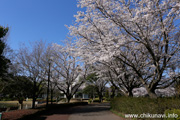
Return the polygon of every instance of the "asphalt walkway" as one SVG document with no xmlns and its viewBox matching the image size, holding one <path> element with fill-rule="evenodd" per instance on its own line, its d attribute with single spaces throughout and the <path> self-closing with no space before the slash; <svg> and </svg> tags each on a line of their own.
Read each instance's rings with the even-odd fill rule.
<svg viewBox="0 0 180 120">
<path fill-rule="evenodd" d="M 104 103 L 102 104 L 95 104 L 84 106 L 77 107 L 75 108 L 73 113 L 69 116 L 68 120 L 122 120 L 121 118 L 115 115 L 109 111 L 110 109 L 110 105 L 108 103 Z"/>
<path fill-rule="evenodd" d="M 57 110 L 55 114 L 51 113 L 50 115 L 41 116 L 41 118 L 46 118 L 43 120 L 123 120 L 123 119 L 117 116 L 111 112 L 108 110 L 110 110 L 110 106 L 109 103 L 104 103 L 100 104 L 93 104 L 82 106 L 76 106 L 64 111 L 60 113 Z"/>
</svg>

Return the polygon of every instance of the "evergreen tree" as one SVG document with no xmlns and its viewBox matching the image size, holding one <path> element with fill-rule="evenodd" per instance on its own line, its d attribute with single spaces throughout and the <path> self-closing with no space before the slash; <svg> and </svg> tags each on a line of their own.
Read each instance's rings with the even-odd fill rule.
<svg viewBox="0 0 180 120">
<path fill-rule="evenodd" d="M 19 104 L 21 104 L 21 110 L 23 107 L 23 100 L 24 102 L 25 98 L 32 97 L 32 93 L 33 89 L 32 90 L 33 86 L 33 82 L 30 80 L 31 79 L 25 76 L 15 76 L 14 75 L 13 80 L 9 81 L 7 87 L 5 87 L 5 89 L 3 91 L 3 95 L 7 96 L 8 94 L 9 98 L 18 100 Z"/>
<path fill-rule="evenodd" d="M 3 39 L 7 33 L 8 32 L 8 28 L 3 28 L 5 27 L 0 26 L 0 78 L 4 77 L 5 75 L 6 74 L 7 74 L 8 65 L 10 62 L 10 60 L 6 58 L 3 54 L 6 47 L 6 45 L 4 41 L 3 40 Z"/>
</svg>

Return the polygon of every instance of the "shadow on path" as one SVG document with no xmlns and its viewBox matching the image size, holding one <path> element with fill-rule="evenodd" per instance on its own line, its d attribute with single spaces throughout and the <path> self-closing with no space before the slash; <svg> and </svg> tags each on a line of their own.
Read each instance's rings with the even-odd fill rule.
<svg viewBox="0 0 180 120">
<path fill-rule="evenodd" d="M 76 111 L 75 109 L 74 112 L 70 115 L 68 120 L 121 120 L 121 118 L 113 114 L 108 110 L 110 110 L 110 106 L 109 103 L 103 103 L 101 104 L 95 104 L 89 105 L 85 107 L 79 106 L 81 107 L 76 107 Z"/>
<path fill-rule="evenodd" d="M 85 118 L 83 117 L 87 118 L 95 116 L 99 116 L 100 117 L 104 116 L 108 114 L 110 115 L 110 114 L 114 115 L 110 112 L 109 113 L 110 107 L 109 103 L 102 103 L 100 104 L 93 104 L 87 105 L 69 106 L 56 105 L 52 106 L 48 109 L 43 111 L 41 111 L 33 115 L 25 116 L 25 117 L 18 120 L 58 120 L 60 119 L 61 120 L 80 120 Z M 84 120 L 89 120 L 87 119 L 86 119 Z M 112 120 L 114 120 L 113 118 Z M 81 117 L 83 118 L 80 118 Z"/>
</svg>

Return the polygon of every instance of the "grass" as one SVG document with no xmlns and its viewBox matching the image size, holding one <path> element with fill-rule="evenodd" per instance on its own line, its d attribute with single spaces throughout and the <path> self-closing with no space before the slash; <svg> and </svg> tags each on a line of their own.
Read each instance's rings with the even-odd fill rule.
<svg viewBox="0 0 180 120">
<path fill-rule="evenodd" d="M 0 103 L 9 103 L 18 104 L 20 102 L 16 101 L 0 101 Z M 33 102 L 31 101 L 23 101 L 24 104 L 31 104 Z"/>
</svg>

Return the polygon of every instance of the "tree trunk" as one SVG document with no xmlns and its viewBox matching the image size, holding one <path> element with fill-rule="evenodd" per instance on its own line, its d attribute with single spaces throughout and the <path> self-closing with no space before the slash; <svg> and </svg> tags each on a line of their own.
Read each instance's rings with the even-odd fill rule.
<svg viewBox="0 0 180 120">
<path fill-rule="evenodd" d="M 21 111 L 23 108 L 23 102 L 21 105 Z"/>
<path fill-rule="evenodd" d="M 71 98 L 67 98 L 67 103 L 70 103 Z"/>
<path fill-rule="evenodd" d="M 36 82 L 37 81 L 33 80 L 33 97 L 32 106 L 33 110 L 35 107 L 36 95 Z"/>
<path fill-rule="evenodd" d="M 23 107 L 23 100 L 19 100 L 20 108 L 22 111 Z"/>
<path fill-rule="evenodd" d="M 53 90 L 51 88 L 51 104 L 53 104 Z"/>
<path fill-rule="evenodd" d="M 36 99 L 37 98 L 33 97 L 32 106 L 33 110 L 35 107 L 35 103 Z"/>
<path fill-rule="evenodd" d="M 131 89 L 129 92 L 129 96 L 128 94 L 129 97 L 133 97 L 133 94 Z"/>
<path fill-rule="evenodd" d="M 103 102 L 103 97 L 100 93 L 99 95 L 99 101 L 100 103 Z"/>
<path fill-rule="evenodd" d="M 112 90 L 111 98 L 114 98 L 115 96 L 115 90 Z"/>
<path fill-rule="evenodd" d="M 70 103 L 70 101 L 72 97 L 73 96 L 67 96 L 66 94 L 67 102 L 68 103 Z"/>
<path fill-rule="evenodd" d="M 157 98 L 157 95 L 155 93 L 155 89 L 150 89 L 152 90 L 147 90 L 148 94 L 150 98 Z"/>
<path fill-rule="evenodd" d="M 150 97 L 151 98 L 157 98 L 157 95 L 156 94 L 152 92 L 148 92 L 148 94 Z"/>
</svg>

